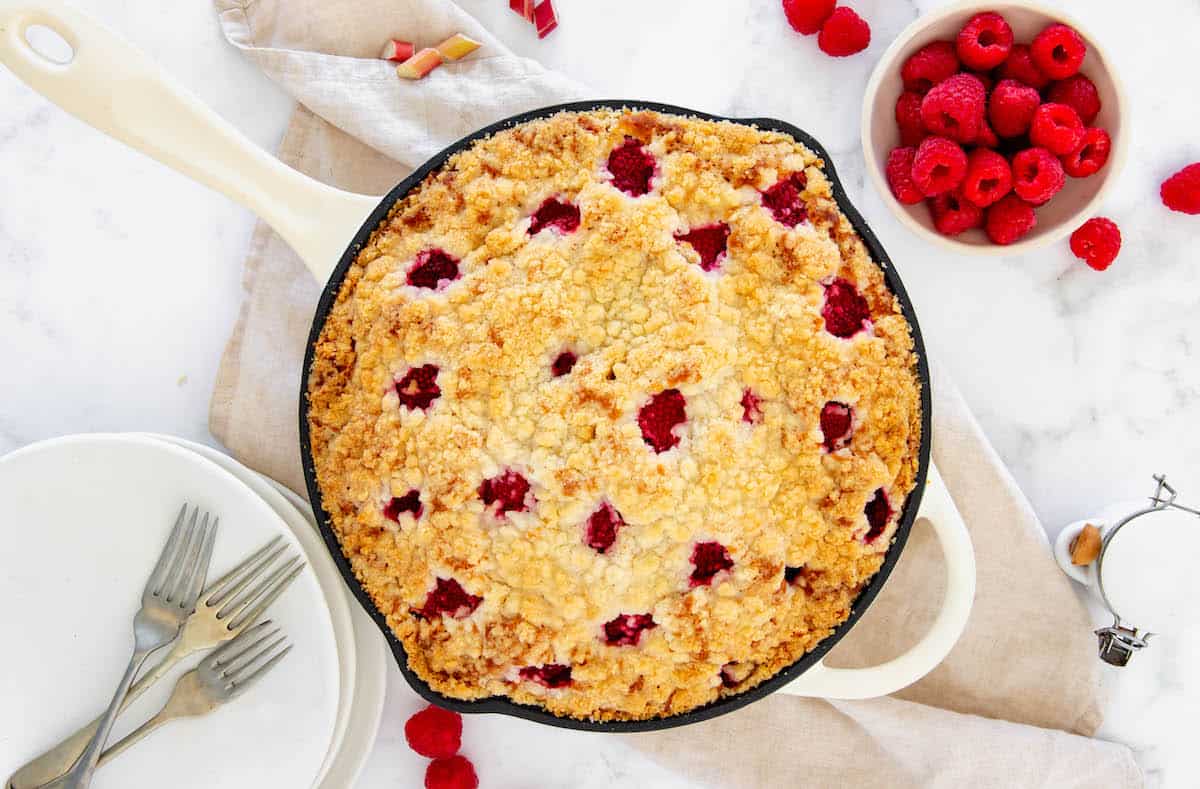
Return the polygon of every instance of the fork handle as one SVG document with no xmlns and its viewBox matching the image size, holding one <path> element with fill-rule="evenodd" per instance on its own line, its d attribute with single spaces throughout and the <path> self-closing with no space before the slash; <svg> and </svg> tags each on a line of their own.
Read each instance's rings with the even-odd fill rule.
<svg viewBox="0 0 1200 789">
<path fill-rule="evenodd" d="M 164 724 L 181 716 L 171 711 L 168 705 L 140 726 L 106 749 L 101 755 L 97 763 L 97 767 L 101 767 Z"/>
<path fill-rule="evenodd" d="M 88 746 L 102 719 L 98 717 L 78 730 L 51 749 L 38 756 L 20 768 L 9 780 L 7 789 L 37 789 L 63 775 L 76 761 Z M 121 705 L 122 710 L 158 681 L 191 652 L 180 638 L 175 641 L 169 653 L 153 668 L 132 684 Z"/>
</svg>

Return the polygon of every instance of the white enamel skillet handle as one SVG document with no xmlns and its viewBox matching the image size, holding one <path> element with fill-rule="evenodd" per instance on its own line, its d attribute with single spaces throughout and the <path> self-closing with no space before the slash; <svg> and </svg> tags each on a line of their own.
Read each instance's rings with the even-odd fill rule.
<svg viewBox="0 0 1200 789">
<path fill-rule="evenodd" d="M 379 199 L 338 190 L 298 173 L 258 147 L 162 71 L 151 59 L 102 25 L 61 0 L 0 0 L 0 61 L 37 92 L 86 123 L 239 202 L 269 223 L 298 253 L 320 282 L 324 282 Z M 73 59 L 61 65 L 39 54 L 25 39 L 29 26 L 42 25 L 58 33 L 73 49 Z"/>
<path fill-rule="evenodd" d="M 874 667 L 855 669 L 832 668 L 819 661 L 778 692 L 799 696 L 841 699 L 864 699 L 887 695 L 914 683 L 938 665 L 952 649 L 965 628 L 975 596 L 976 570 L 972 544 L 965 525 L 936 467 L 931 462 L 921 504 L 914 526 L 927 522 L 938 538 L 946 565 L 947 584 L 940 612 L 929 630 L 919 642 L 902 655 Z"/>
</svg>

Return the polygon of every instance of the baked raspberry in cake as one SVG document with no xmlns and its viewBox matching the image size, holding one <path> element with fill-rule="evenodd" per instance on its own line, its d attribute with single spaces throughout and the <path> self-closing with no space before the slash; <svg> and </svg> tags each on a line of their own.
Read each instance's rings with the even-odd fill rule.
<svg viewBox="0 0 1200 789">
<path fill-rule="evenodd" d="M 757 686 L 813 649 L 849 616 L 859 593 L 881 566 L 918 471 L 921 395 L 911 330 L 876 263 L 835 201 L 822 161 L 791 136 L 746 125 L 641 111 L 563 112 L 497 133 L 460 150 L 397 203 L 349 268 L 317 342 L 307 384 L 311 446 L 321 501 L 354 572 L 407 653 L 410 668 L 440 694 L 462 700 L 501 696 L 564 716 L 595 720 L 633 720 L 674 715 Z"/>
</svg>

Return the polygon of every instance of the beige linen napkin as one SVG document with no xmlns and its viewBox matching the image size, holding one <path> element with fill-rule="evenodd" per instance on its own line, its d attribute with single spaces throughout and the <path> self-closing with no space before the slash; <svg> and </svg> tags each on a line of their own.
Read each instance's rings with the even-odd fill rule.
<svg viewBox="0 0 1200 789">
<path fill-rule="evenodd" d="M 934 457 L 971 531 L 978 559 L 978 593 L 968 629 L 947 660 L 924 679 L 892 698 L 855 702 L 832 702 L 775 695 L 735 713 L 687 728 L 628 737 L 628 743 L 708 786 L 911 786 L 1134 787 L 1143 783 L 1128 747 L 1088 738 L 1100 723 L 1100 668 L 1089 618 L 1052 560 L 1036 517 L 980 431 L 959 393 L 934 365 Z M 278 153 L 284 162 L 343 189 L 381 195 L 418 164 L 461 135 L 515 112 L 588 95 L 582 87 L 504 49 L 468 15 L 446 0 L 214 0 L 225 34 L 300 102 Z M 254 234 L 245 269 L 246 300 L 220 366 L 211 409 L 211 430 L 241 461 L 303 492 L 297 436 L 297 401 L 303 352 L 320 287 L 282 240 L 261 223 Z M 834 666 L 872 665 L 900 653 L 923 633 L 937 611 L 944 581 L 940 550 L 928 529 L 917 524 L 892 578 L 867 614 L 829 657 Z M 381 43 L 379 20 L 394 20 L 396 29 L 419 30 L 422 43 L 461 31 L 486 42 L 480 52 L 417 83 L 398 80 L 388 64 L 372 59 Z"/>
</svg>

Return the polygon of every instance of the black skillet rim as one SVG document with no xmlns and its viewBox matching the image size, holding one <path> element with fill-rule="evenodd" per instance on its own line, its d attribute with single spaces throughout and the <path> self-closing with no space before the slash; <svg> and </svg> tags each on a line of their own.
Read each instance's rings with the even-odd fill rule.
<svg viewBox="0 0 1200 789">
<path fill-rule="evenodd" d="M 852 628 L 878 594 L 900 556 L 920 506 L 930 460 L 931 438 L 931 391 L 927 358 L 915 311 L 890 258 L 861 215 L 849 201 L 827 150 L 812 136 L 785 121 L 769 118 L 730 118 L 658 102 L 614 100 L 592 100 L 553 105 L 514 115 L 482 128 L 445 148 L 393 188 L 373 211 L 351 241 L 322 291 L 308 339 L 300 385 L 299 430 L 303 470 L 310 501 L 322 536 L 340 572 L 356 598 L 382 632 L 406 681 L 422 698 L 438 706 L 466 714 L 490 713 L 503 714 L 566 729 L 619 733 L 654 731 L 696 723 L 734 711 L 769 695 L 800 676 L 823 657 Z M 335 535 L 317 483 L 309 436 L 307 385 L 316 343 L 347 272 L 365 243 L 396 203 L 451 156 L 477 140 L 528 121 L 567 111 L 585 112 L 601 109 L 645 110 L 715 121 L 728 121 L 792 135 L 823 160 L 826 177 L 830 180 L 835 201 L 857 231 L 901 306 L 902 313 L 910 325 L 922 394 L 921 441 L 917 479 L 901 514 L 895 536 L 883 565 L 855 600 L 850 616 L 816 647 L 766 681 L 742 693 L 721 698 L 702 707 L 668 717 L 627 721 L 596 721 L 557 716 L 540 707 L 520 704 L 500 696 L 466 702 L 439 694 L 409 668 L 406 651 L 356 577 Z"/>
</svg>

